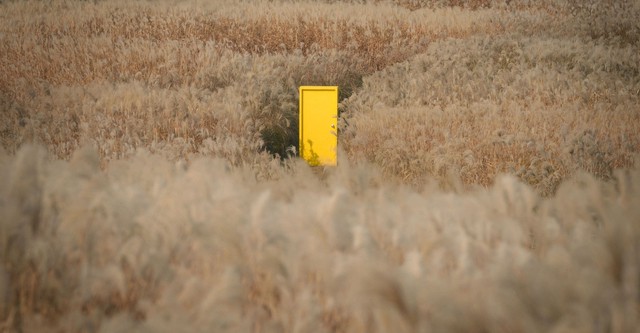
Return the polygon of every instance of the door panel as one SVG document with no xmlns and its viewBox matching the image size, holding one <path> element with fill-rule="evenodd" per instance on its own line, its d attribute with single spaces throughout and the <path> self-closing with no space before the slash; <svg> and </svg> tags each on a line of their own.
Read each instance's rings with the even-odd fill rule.
<svg viewBox="0 0 640 333">
<path fill-rule="evenodd" d="M 300 122 L 299 126 L 300 146 L 301 155 L 311 166 L 324 165 L 337 165 L 337 116 L 338 94 L 338 87 L 334 86 L 301 86 L 299 90 Z"/>
</svg>

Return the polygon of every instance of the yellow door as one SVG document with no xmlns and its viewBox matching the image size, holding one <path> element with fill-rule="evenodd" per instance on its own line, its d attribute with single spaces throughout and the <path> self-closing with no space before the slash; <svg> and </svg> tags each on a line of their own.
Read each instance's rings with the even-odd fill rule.
<svg viewBox="0 0 640 333">
<path fill-rule="evenodd" d="M 337 163 L 337 121 L 338 99 L 338 86 L 301 86 L 299 89 L 299 126 L 300 150 L 302 158 L 306 160 L 311 166 L 326 165 L 335 166 Z"/>
</svg>

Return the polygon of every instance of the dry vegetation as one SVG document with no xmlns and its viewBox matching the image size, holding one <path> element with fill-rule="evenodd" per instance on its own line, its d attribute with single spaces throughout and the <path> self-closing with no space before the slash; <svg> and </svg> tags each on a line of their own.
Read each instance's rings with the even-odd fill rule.
<svg viewBox="0 0 640 333">
<path fill-rule="evenodd" d="M 548 0 L 230 1 L 0 1 L 0 332 L 30 331 L 95 332 L 227 331 L 232 332 L 638 332 L 640 309 L 640 174 L 636 165 L 640 148 L 640 0 Z M 298 85 L 338 85 L 340 89 L 340 166 L 332 169 L 312 169 L 296 158 Z"/>
</svg>

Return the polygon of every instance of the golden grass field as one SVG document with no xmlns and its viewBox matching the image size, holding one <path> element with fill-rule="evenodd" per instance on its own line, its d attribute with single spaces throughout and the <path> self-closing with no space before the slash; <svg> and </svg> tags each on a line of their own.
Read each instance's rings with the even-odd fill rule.
<svg viewBox="0 0 640 333">
<path fill-rule="evenodd" d="M 640 0 L 284 0 L 0 1 L 0 332 L 640 332 Z M 302 85 L 338 85 L 340 90 L 339 165 L 334 168 L 311 168 L 298 158 L 298 87 Z"/>
</svg>

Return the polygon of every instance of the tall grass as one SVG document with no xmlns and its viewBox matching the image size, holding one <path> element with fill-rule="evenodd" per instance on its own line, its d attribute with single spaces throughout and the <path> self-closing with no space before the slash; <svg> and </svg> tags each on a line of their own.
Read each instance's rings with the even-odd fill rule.
<svg viewBox="0 0 640 333">
<path fill-rule="evenodd" d="M 330 331 L 505 331 L 538 332 L 542 331 L 631 332 L 637 326 L 638 284 L 639 197 L 640 173 L 636 170 L 614 172 L 613 181 L 605 183 L 583 173 L 562 184 L 553 198 L 542 199 L 533 189 L 512 176 L 501 176 L 492 187 L 465 193 L 443 192 L 434 184 L 417 191 L 404 186 L 389 185 L 382 174 L 369 167 L 341 165 L 320 177 L 304 163 L 291 164 L 287 176 L 276 182 L 256 182 L 252 174 L 232 167 L 224 160 L 197 157 L 186 167 L 141 149 L 129 159 L 111 163 L 107 171 L 100 170 L 98 150 L 88 147 L 77 150 L 69 161 L 50 160 L 42 147 L 26 145 L 13 156 L 2 154 L 1 223 L 3 329 L 85 331 Z"/>
<path fill-rule="evenodd" d="M 424 50 L 431 39 L 441 35 L 464 35 L 480 30 L 496 30 L 496 24 L 490 22 L 491 13 L 484 12 L 474 17 L 462 11 L 443 9 L 439 12 L 412 13 L 401 7 L 344 4 L 336 14 L 335 6 L 315 3 L 237 4 L 222 3 L 205 7 L 171 6 L 162 2 L 157 4 L 100 2 L 96 4 L 59 2 L 11 2 L 4 5 L 2 56 L 2 99 L 7 101 L 5 147 L 13 151 L 24 141 L 37 140 L 46 144 L 60 157 L 69 157 L 85 133 L 100 146 L 102 159 L 107 160 L 125 155 L 130 148 L 180 140 L 178 151 L 193 153 L 199 151 L 205 138 L 216 140 L 218 136 L 240 136 L 245 143 L 284 156 L 288 146 L 295 145 L 297 117 L 297 86 L 305 84 L 332 84 L 341 86 L 341 99 L 349 96 L 361 85 L 363 76 Z M 236 125 L 221 126 L 230 118 L 227 113 L 236 113 Z M 126 91 L 125 97 L 114 90 Z M 154 103 L 140 103 L 151 98 Z"/>
<path fill-rule="evenodd" d="M 445 184 L 452 177 L 460 177 L 465 184 L 490 185 L 500 172 L 515 174 L 545 195 L 553 193 L 563 179 L 581 169 L 606 179 L 615 168 L 630 166 L 637 151 L 638 58 L 635 19 L 640 11 L 632 1 L 611 7 L 546 1 L 533 5 L 525 2 L 449 3 L 430 1 L 406 5 L 400 2 L 353 3 L 295 2 L 198 3 L 50 2 L 17 1 L 3 4 L 0 62 L 0 100 L 3 106 L 2 145 L 12 153 L 25 142 L 43 142 L 57 157 L 68 158 L 82 142 L 92 141 L 99 147 L 102 164 L 127 156 L 141 146 L 175 159 L 204 155 L 226 157 L 233 165 L 269 163 L 270 156 L 291 157 L 297 150 L 297 86 L 304 85 L 340 85 L 344 137 L 340 140 L 348 159 L 377 163 L 386 175 L 418 186 L 434 175 Z M 609 7 L 605 13 L 593 6 Z"/>
<path fill-rule="evenodd" d="M 344 104 L 346 109 L 344 146 L 349 155 L 362 159 L 376 161 L 388 173 L 412 182 L 419 182 L 429 175 L 445 176 L 451 172 L 470 184 L 491 184 L 497 174 L 507 172 L 515 174 L 544 194 L 553 193 L 561 180 L 579 170 L 585 170 L 603 179 L 611 178 L 613 169 L 632 165 L 640 143 L 637 133 L 640 78 L 637 66 L 640 60 L 637 47 L 627 46 L 614 48 L 591 41 L 585 42 L 576 38 L 559 40 L 513 34 L 496 37 L 484 37 L 434 42 L 425 53 L 366 77 L 362 88 Z"/>
<path fill-rule="evenodd" d="M 0 331 L 84 331 L 383 332 L 634 332 L 638 326 L 639 276 L 639 221 L 640 81 L 640 3 L 636 1 L 485 1 L 423 0 L 357 1 L 75 1 L 0 1 L 0 299 Z M 340 89 L 339 167 L 330 169 L 310 168 L 297 158 L 298 90 L 299 85 L 338 85 Z"/>
</svg>

